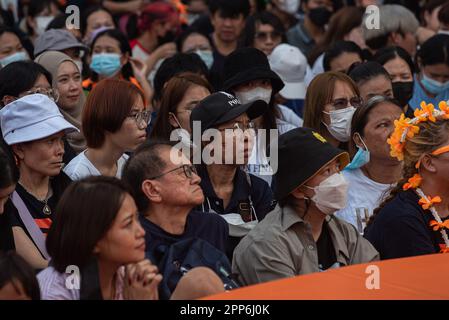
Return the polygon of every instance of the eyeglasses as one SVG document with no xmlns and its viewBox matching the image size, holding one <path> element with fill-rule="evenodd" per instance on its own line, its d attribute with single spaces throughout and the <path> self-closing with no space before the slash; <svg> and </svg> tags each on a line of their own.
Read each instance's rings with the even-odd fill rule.
<svg viewBox="0 0 449 320">
<path fill-rule="evenodd" d="M 140 112 L 136 112 L 128 116 L 129 117 L 134 119 L 139 128 L 139 129 L 143 129 L 147 126 L 151 116 L 151 112 L 147 110 L 144 110 Z M 144 123 L 144 125 L 141 124 Z"/>
<path fill-rule="evenodd" d="M 231 130 L 235 131 L 240 130 L 245 131 L 250 130 L 255 128 L 254 123 L 251 121 L 246 124 L 245 124 L 238 122 L 234 123 L 233 127 L 229 128 L 225 128 L 217 129 L 220 131 Z"/>
<path fill-rule="evenodd" d="M 347 108 L 350 105 L 356 108 L 361 107 L 363 103 L 363 102 L 362 98 L 358 97 L 353 97 L 348 100 L 347 98 L 343 98 L 334 100 L 330 103 L 334 110 L 338 110 Z"/>
<path fill-rule="evenodd" d="M 266 41 L 269 36 L 271 39 L 276 41 L 280 39 L 281 37 L 281 33 L 277 31 L 272 31 L 274 32 L 258 32 L 255 34 L 255 38 L 262 41 Z"/>
<path fill-rule="evenodd" d="M 53 89 L 39 88 L 35 88 L 24 93 L 23 96 L 35 94 L 43 94 L 47 96 L 55 102 L 55 103 L 58 102 L 59 98 L 59 93 L 57 90 Z"/>
<path fill-rule="evenodd" d="M 154 177 L 150 178 L 147 179 L 152 180 L 153 180 L 161 177 L 172 172 L 176 171 L 180 169 L 183 169 L 185 176 L 187 179 L 191 179 L 193 176 L 193 174 L 197 174 L 197 171 L 195 166 L 193 165 L 183 165 L 179 167 L 178 167 Z"/>
</svg>

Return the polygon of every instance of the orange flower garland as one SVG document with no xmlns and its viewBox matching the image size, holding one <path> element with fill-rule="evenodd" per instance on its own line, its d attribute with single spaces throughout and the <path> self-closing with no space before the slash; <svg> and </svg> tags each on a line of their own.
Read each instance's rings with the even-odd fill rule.
<svg viewBox="0 0 449 320">
<path fill-rule="evenodd" d="M 412 138 L 419 133 L 419 128 L 417 124 L 428 121 L 435 122 L 440 119 L 449 120 L 449 107 L 445 101 L 441 101 L 438 106 L 439 110 L 435 109 L 434 105 L 421 102 L 421 109 L 416 109 L 414 113 L 415 118 L 412 119 L 406 118 L 403 113 L 400 118 L 394 122 L 395 127 L 394 131 L 387 142 L 390 146 L 390 155 L 402 161 L 404 157 L 403 152 L 407 138 Z M 403 190 L 413 189 L 420 197 L 418 204 L 425 210 L 430 210 L 434 220 L 430 221 L 430 226 L 435 231 L 439 230 L 444 240 L 444 244 L 440 244 L 440 253 L 449 253 L 449 239 L 445 229 L 449 229 L 449 219 L 443 222 L 435 209 L 434 204 L 441 203 L 442 199 L 438 196 L 432 197 L 425 195 L 419 187 L 422 183 L 422 177 L 416 173 L 413 177 L 409 178 L 407 182 L 403 186 Z M 449 151 L 444 147 L 437 150 L 441 153 Z M 420 160 L 415 164 L 416 169 L 419 169 L 420 164 Z"/>
</svg>

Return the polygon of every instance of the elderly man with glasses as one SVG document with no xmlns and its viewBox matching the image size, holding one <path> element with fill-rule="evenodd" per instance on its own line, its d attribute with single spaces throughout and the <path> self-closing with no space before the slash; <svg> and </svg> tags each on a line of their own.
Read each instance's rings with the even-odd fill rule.
<svg viewBox="0 0 449 320">
<path fill-rule="evenodd" d="M 190 239 L 200 239 L 215 247 L 208 250 L 214 252 L 215 257 L 221 256 L 226 259 L 224 254 L 225 246 L 228 236 L 228 227 L 225 220 L 216 214 L 192 210 L 203 202 L 204 196 L 200 184 L 201 179 L 197 174 L 195 168 L 181 150 L 177 149 L 174 143 L 161 141 L 148 141 L 139 147 L 127 163 L 123 171 L 122 179 L 128 184 L 135 199 L 138 209 L 141 214 L 141 223 L 146 233 L 145 237 L 147 257 L 155 264 L 161 268 L 165 267 L 164 261 L 171 246 Z M 223 291 L 223 283 L 217 280 L 216 274 L 208 274 L 206 270 L 206 274 L 200 271 L 199 276 L 211 277 L 205 283 L 221 283 L 213 288 L 221 287 Z M 202 288 L 194 290 L 206 292 Z M 166 270 L 159 270 L 163 275 Z M 202 264 L 199 261 L 197 266 Z"/>
</svg>

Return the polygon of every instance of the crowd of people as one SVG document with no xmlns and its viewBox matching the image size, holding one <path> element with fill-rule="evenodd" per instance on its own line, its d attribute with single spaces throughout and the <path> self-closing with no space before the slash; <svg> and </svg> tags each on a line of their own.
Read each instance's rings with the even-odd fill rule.
<svg viewBox="0 0 449 320">
<path fill-rule="evenodd" d="M 0 10 L 0 299 L 125 300 L 195 299 L 249 285 L 379 260 L 449 252 L 449 9 L 448 0 L 407 1 L 345 0 L 143 0 L 121 1 L 20 0 Z M 80 8 L 79 26 L 65 9 L 73 4 Z M 379 26 L 375 28 L 367 21 L 376 13 Z M 373 4 L 379 10 L 366 10 Z"/>
</svg>

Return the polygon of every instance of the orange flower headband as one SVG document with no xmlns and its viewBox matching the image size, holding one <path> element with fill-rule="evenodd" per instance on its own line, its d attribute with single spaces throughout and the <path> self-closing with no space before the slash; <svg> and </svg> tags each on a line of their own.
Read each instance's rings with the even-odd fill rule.
<svg viewBox="0 0 449 320">
<path fill-rule="evenodd" d="M 419 128 L 417 124 L 428 121 L 435 122 L 440 119 L 449 120 L 449 107 L 446 101 L 441 101 L 439 104 L 439 110 L 434 108 L 433 104 L 427 104 L 423 101 L 421 104 L 421 109 L 416 109 L 414 113 L 415 118 L 411 119 L 407 118 L 402 114 L 399 120 L 394 121 L 395 128 L 393 133 L 387 141 L 390 146 L 390 155 L 401 161 L 403 160 L 403 151 L 405 144 L 407 138 L 412 138 L 415 134 L 419 133 Z"/>
<path fill-rule="evenodd" d="M 387 142 L 390 146 L 390 155 L 401 161 L 403 160 L 403 151 L 406 139 L 412 137 L 419 132 L 418 124 L 422 122 L 429 121 L 435 122 L 440 119 L 449 120 L 449 108 L 446 101 L 439 102 L 439 110 L 436 110 L 432 104 L 421 103 L 421 109 L 416 109 L 414 113 L 415 117 L 414 119 L 405 118 L 403 113 L 400 118 L 394 122 L 395 128 L 393 133 Z M 444 240 L 444 244 L 440 244 L 440 253 L 449 253 L 449 239 L 445 229 L 449 229 L 449 220 L 443 222 L 435 209 L 434 204 L 441 203 L 442 199 L 438 196 L 433 197 L 425 195 L 421 189 L 419 188 L 422 182 L 422 177 L 418 174 L 416 174 L 403 185 L 403 190 L 414 189 L 417 194 L 421 197 L 418 203 L 425 210 L 429 210 L 435 220 L 430 220 L 430 227 L 435 231 L 439 230 Z M 431 155 L 438 155 L 449 151 L 449 146 L 444 146 L 432 152 Z M 421 162 L 420 158 L 415 165 L 416 169 L 419 169 Z"/>
</svg>

